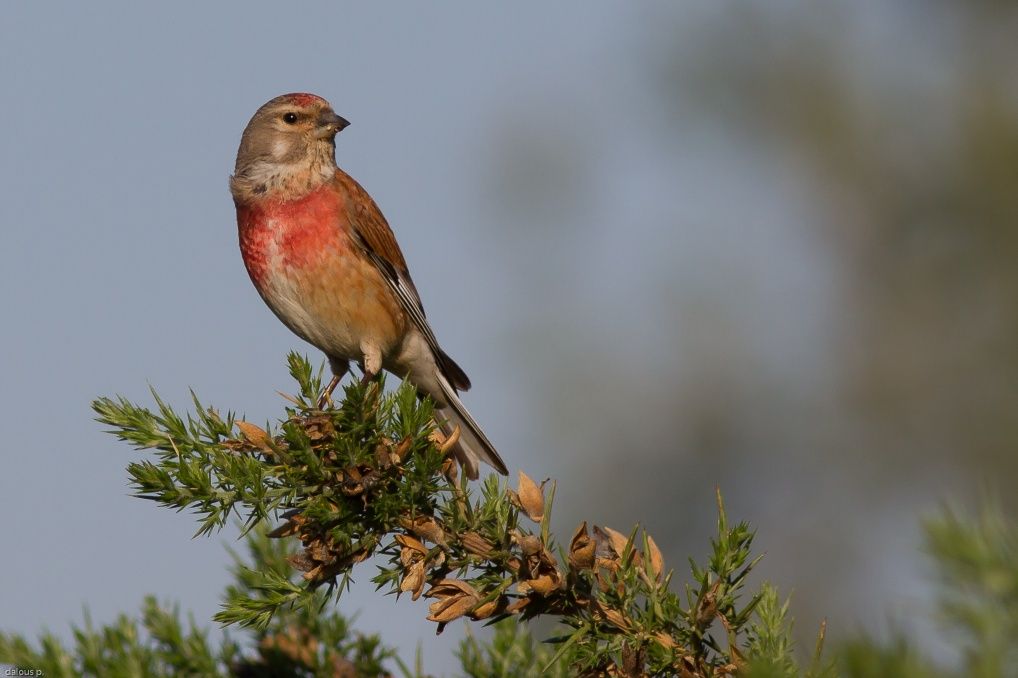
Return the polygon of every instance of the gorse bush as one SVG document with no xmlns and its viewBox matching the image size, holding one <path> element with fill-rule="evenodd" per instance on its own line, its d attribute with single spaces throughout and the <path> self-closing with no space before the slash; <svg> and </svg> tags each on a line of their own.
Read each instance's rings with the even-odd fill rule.
<svg viewBox="0 0 1018 678">
<path fill-rule="evenodd" d="M 137 620 L 123 616 L 110 626 L 74 628 L 72 648 L 45 634 L 36 648 L 20 636 L 0 635 L 0 661 L 53 676 L 269 675 L 374 676 L 423 674 L 382 639 L 354 632 L 336 604 L 363 567 L 380 590 L 430 602 L 427 616 L 439 631 L 457 619 L 494 626 L 494 635 L 485 641 L 470 633 L 457 654 L 467 676 L 787 676 L 874 675 L 932 675 L 936 668 L 904 641 L 857 641 L 828 661 L 823 658 L 823 625 L 811 652 L 794 652 L 788 604 L 767 584 L 746 592 L 746 578 L 758 560 L 751 555 L 753 532 L 746 523 L 730 523 L 719 493 L 717 529 L 708 560 L 682 575 L 667 567 L 652 537 L 638 527 L 626 532 L 581 523 L 567 538 L 558 539 L 549 528 L 556 484 L 538 483 L 522 472 L 512 488 L 493 476 L 474 486 L 459 477 L 456 465 L 446 453 L 454 441 L 433 429 L 431 405 L 406 384 L 386 393 L 382 380 L 346 386 L 343 402 L 319 411 L 316 402 L 323 383 L 306 359 L 291 354 L 289 364 L 298 386 L 277 425 L 259 426 L 194 402 L 194 411 L 182 417 L 156 395 L 154 410 L 117 398 L 99 398 L 93 405 L 99 420 L 117 436 L 152 455 L 127 466 L 136 495 L 177 510 L 188 508 L 198 517 L 197 535 L 210 534 L 233 520 L 244 526 L 248 555 L 237 560 L 217 621 L 232 628 L 214 648 L 205 629 L 149 597 Z M 974 525 L 948 515 L 927 525 L 930 550 L 941 565 L 944 610 L 965 651 L 966 665 L 987 676 L 1014 675 L 1018 629 L 1018 562 L 1013 531 L 991 511 Z M 554 621 L 553 636 L 538 642 L 523 622 L 540 617 Z M 404 606 L 400 614 L 418 614 L 417 606 Z"/>
<path fill-rule="evenodd" d="M 382 381 L 349 384 L 341 405 L 322 411 L 316 407 L 322 380 L 304 359 L 291 355 L 289 367 L 299 387 L 278 427 L 268 430 L 195 403 L 195 413 L 182 418 L 157 397 L 156 412 L 119 399 L 100 399 L 94 404 L 100 420 L 124 440 L 155 453 L 155 458 L 129 464 L 128 472 L 137 495 L 175 509 L 190 508 L 199 518 L 199 535 L 214 530 L 236 516 L 249 529 L 268 524 L 270 537 L 299 541 L 301 548 L 287 557 L 288 568 L 260 568 L 248 574 L 249 585 L 232 589 L 216 621 L 265 629 L 283 608 L 314 611 L 324 598 L 340 598 L 358 564 L 375 555 L 384 563 L 372 579 L 381 590 L 431 599 L 428 618 L 441 629 L 455 619 L 492 620 L 546 616 L 556 619 L 563 630 L 548 666 L 561 662 L 579 672 L 606 672 L 616 666 L 628 673 L 714 675 L 732 671 L 744 660 L 739 641 L 761 594 L 740 602 L 744 582 L 755 561 L 750 561 L 751 532 L 746 524 L 729 525 L 720 501 L 718 532 L 709 563 L 693 567 L 693 581 L 679 597 L 652 537 L 635 528 L 627 535 L 605 527 L 581 525 L 560 544 L 549 531 L 555 485 L 540 486 L 522 472 L 513 490 L 491 475 L 477 488 L 458 478 L 456 462 L 444 453 L 452 444 L 433 429 L 431 408 L 408 384 L 386 394 Z"/>
</svg>

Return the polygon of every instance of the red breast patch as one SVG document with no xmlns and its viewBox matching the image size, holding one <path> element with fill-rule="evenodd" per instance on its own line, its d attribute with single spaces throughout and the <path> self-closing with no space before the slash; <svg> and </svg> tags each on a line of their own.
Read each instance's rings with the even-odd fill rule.
<svg viewBox="0 0 1018 678">
<path fill-rule="evenodd" d="M 240 246 L 245 264 L 253 283 L 261 289 L 268 278 L 279 268 L 301 268 L 319 263 L 325 257 L 346 245 L 340 221 L 341 198 L 327 184 L 298 200 L 283 202 L 275 201 L 238 205 L 237 212 Z"/>
</svg>

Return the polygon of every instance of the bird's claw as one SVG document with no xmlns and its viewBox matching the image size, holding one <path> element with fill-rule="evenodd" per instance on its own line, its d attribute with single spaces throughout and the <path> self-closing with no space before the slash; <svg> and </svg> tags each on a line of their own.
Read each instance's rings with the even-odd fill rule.
<svg viewBox="0 0 1018 678">
<path fill-rule="evenodd" d="M 340 380 L 339 376 L 334 375 L 318 399 L 317 403 L 317 407 L 320 411 L 326 409 L 326 406 L 332 407 L 331 395 L 337 386 Z"/>
</svg>

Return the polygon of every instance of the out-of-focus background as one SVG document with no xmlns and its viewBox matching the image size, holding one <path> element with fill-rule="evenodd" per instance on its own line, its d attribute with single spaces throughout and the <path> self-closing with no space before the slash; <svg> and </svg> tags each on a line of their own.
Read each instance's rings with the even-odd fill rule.
<svg viewBox="0 0 1018 678">
<path fill-rule="evenodd" d="M 287 349 L 303 346 L 263 307 L 240 262 L 227 180 L 242 127 L 262 102 L 286 91 L 317 91 L 354 123 L 338 137 L 338 159 L 378 200 L 399 238 L 438 335 L 476 383 L 467 401 L 514 470 L 558 478 L 557 529 L 567 535 L 581 518 L 623 529 L 642 520 L 680 571 L 687 555 L 703 557 L 714 518 L 713 491 L 720 484 L 732 515 L 756 525 L 764 575 L 790 594 L 803 643 L 826 615 L 831 640 L 896 624 L 924 637 L 914 619 L 929 610 L 917 520 L 944 500 L 971 501 L 983 490 L 997 491 L 1013 514 L 1018 470 L 1018 9 L 1012 2 L 875 3 L 705 2 L 408 5 L 393 10 L 336 3 L 200 3 L 5 4 L 0 13 L 0 73 L 3 127 L 0 166 L 1 411 L 5 420 L 0 505 L 6 526 L 0 563 L 0 629 L 31 634 L 45 626 L 62 635 L 87 605 L 97 623 L 137 609 L 146 592 L 178 601 L 202 623 L 216 611 L 233 534 L 192 541 L 193 521 L 130 497 L 123 468 L 134 453 L 91 421 L 90 398 L 116 393 L 149 403 L 148 384 L 182 408 L 192 386 L 204 400 L 261 422 L 281 411 Z M 342 608 L 410 654 L 421 642 L 428 670 L 449 672 L 461 624 L 435 639 L 423 603 L 378 599 L 366 568 Z"/>
</svg>

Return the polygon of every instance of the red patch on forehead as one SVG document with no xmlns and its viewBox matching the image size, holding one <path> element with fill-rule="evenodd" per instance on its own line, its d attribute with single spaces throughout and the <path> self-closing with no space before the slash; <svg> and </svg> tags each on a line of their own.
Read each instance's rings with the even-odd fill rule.
<svg viewBox="0 0 1018 678">
<path fill-rule="evenodd" d="M 328 103 L 322 98 L 316 95 L 308 93 L 292 93 L 283 96 L 287 101 L 295 105 L 302 107 L 306 107 L 317 103 L 326 104 Z"/>
</svg>

